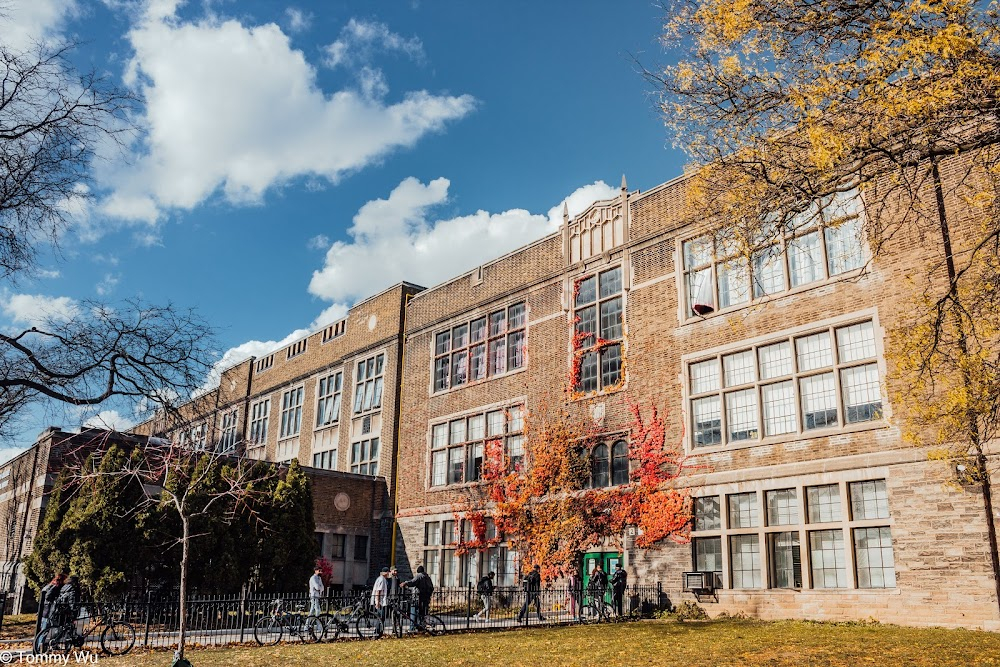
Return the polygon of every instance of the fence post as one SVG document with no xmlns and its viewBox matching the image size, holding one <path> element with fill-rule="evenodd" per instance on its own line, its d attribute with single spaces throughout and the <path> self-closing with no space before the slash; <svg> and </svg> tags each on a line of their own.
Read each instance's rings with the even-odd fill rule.
<svg viewBox="0 0 1000 667">
<path fill-rule="evenodd" d="M 152 591 L 147 591 L 145 606 L 144 635 L 143 645 L 148 647 L 149 643 L 151 607 Z"/>
<path fill-rule="evenodd" d="M 467 630 L 471 628 L 471 623 L 472 593 L 472 584 L 470 580 L 467 584 L 467 617 L 466 628 Z"/>
<path fill-rule="evenodd" d="M 246 595 L 246 586 L 241 586 L 239 612 L 239 638 L 240 644 L 244 642 L 245 633 Z"/>
<path fill-rule="evenodd" d="M 0 630 L 3 626 L 3 618 L 6 613 L 7 593 L 3 591 L 0 595 Z M 38 625 L 38 621 L 36 619 L 36 626 Z"/>
<path fill-rule="evenodd" d="M 663 603 L 662 582 L 658 581 L 657 584 L 657 596 L 656 607 L 657 611 L 663 611 L 662 607 Z"/>
</svg>

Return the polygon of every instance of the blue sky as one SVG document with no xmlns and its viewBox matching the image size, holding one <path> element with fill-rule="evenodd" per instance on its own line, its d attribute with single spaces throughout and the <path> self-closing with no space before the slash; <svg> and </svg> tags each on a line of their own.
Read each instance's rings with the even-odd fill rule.
<svg viewBox="0 0 1000 667">
<path fill-rule="evenodd" d="M 82 69 L 92 68 L 144 95 L 138 134 L 125 151 L 111 151 L 94 167 L 94 198 L 62 242 L 62 257 L 46 257 L 39 277 L 2 288 L 0 318 L 5 327 L 23 326 L 41 315 L 71 311 L 82 298 L 116 300 L 133 296 L 197 308 L 219 331 L 221 367 L 262 352 L 338 318 L 351 303 L 402 279 L 429 286 L 552 231 L 567 198 L 572 213 L 616 191 L 624 173 L 631 189 L 647 189 L 682 173 L 684 157 L 674 149 L 630 53 L 651 64 L 663 59 L 657 41 L 661 13 L 650 0 L 492 3 L 463 1 L 335 2 L 56 0 L 14 0 L 0 26 L 0 38 L 16 47 L 71 38 L 83 43 L 72 55 Z M 17 447 L 27 445 L 48 422 L 68 427 L 95 416 L 39 411 L 24 423 Z M 126 427 L 131 416 L 120 406 L 105 406 L 101 420 Z"/>
</svg>

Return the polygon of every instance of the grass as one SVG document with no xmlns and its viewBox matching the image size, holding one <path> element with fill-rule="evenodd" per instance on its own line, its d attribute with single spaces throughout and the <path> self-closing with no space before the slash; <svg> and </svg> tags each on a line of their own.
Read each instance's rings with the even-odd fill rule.
<svg viewBox="0 0 1000 667">
<path fill-rule="evenodd" d="M 652 621 L 591 626 L 567 626 L 499 632 L 481 632 L 369 642 L 354 641 L 314 645 L 287 644 L 274 647 L 247 646 L 190 650 L 187 656 L 195 667 L 313 667 L 320 665 L 410 666 L 414 665 L 530 667 L 647 665 L 695 667 L 743 667 L 749 665 L 811 667 L 889 667 L 900 665 L 919 667 L 963 666 L 1000 667 L 1000 634 L 963 630 L 902 628 L 895 626 L 730 620 L 687 623 Z M 146 667 L 170 665 L 170 654 L 161 651 L 100 660 L 105 667 Z"/>
<path fill-rule="evenodd" d="M 25 638 L 29 639 L 34 636 L 35 631 L 36 619 L 35 614 L 22 614 L 20 615 L 7 615 L 3 616 L 2 627 L 0 627 L 0 639 L 18 639 Z"/>
</svg>

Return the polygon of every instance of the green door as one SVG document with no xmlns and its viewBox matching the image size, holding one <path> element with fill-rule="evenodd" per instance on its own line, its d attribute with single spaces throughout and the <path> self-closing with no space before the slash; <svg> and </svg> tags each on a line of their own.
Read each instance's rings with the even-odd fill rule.
<svg viewBox="0 0 1000 667">
<path fill-rule="evenodd" d="M 607 576 L 608 582 L 614 570 L 615 565 L 622 562 L 621 554 L 617 552 L 593 552 L 584 555 L 582 571 L 583 587 L 584 591 L 589 590 L 589 586 L 591 575 L 594 570 L 596 565 L 599 563 Z M 611 593 L 610 582 L 605 593 L 605 599 L 610 603 L 612 598 Z"/>
</svg>

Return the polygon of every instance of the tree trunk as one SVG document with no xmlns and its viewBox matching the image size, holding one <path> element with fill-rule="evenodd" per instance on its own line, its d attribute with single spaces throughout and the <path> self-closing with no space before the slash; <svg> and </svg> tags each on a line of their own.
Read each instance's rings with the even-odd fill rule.
<svg viewBox="0 0 1000 667">
<path fill-rule="evenodd" d="M 990 555 L 995 587 L 995 593 L 998 606 L 1000 606 L 1000 557 L 993 505 L 990 475 L 982 446 L 980 430 L 976 415 L 968 414 L 968 444 L 973 454 L 974 479 L 980 483 L 983 498 Z M 949 297 L 954 306 L 960 356 L 966 357 L 968 353 L 968 343 L 960 313 L 960 298 L 957 282 L 957 276 L 946 211 L 943 187 L 936 156 L 931 157 L 931 172 L 934 186 L 937 209 L 949 282 Z M 968 371 L 963 369 L 962 374 L 966 387 L 971 384 Z"/>
<path fill-rule="evenodd" d="M 182 553 L 180 567 L 179 608 L 179 628 L 178 657 L 184 658 L 187 623 L 186 615 L 187 601 L 187 580 L 189 537 L 189 518 L 186 516 L 182 516 Z"/>
</svg>

